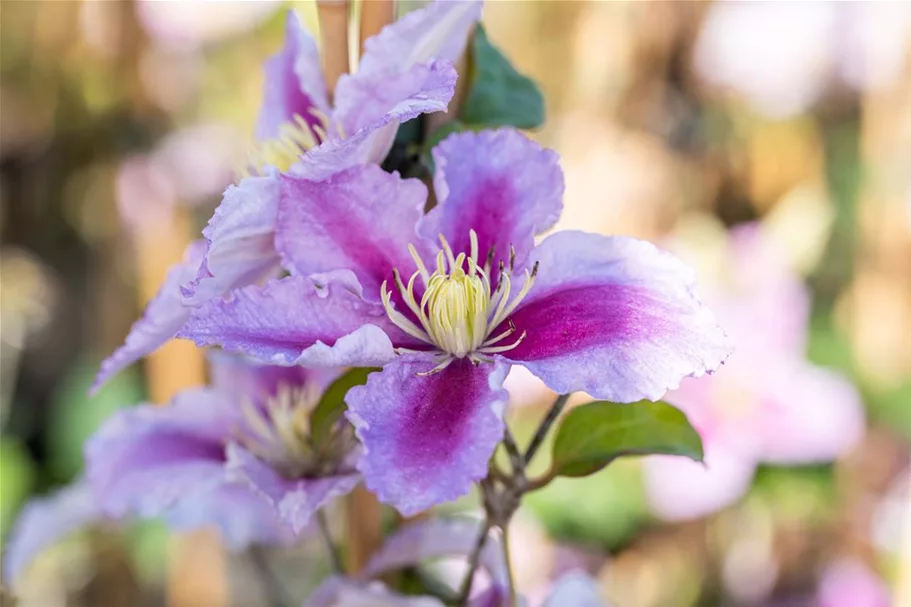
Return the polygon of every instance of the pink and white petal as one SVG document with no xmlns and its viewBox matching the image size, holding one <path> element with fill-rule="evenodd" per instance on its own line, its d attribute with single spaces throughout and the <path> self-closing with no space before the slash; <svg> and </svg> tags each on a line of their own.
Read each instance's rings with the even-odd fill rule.
<svg viewBox="0 0 911 607">
<path fill-rule="evenodd" d="M 299 116 L 311 124 L 320 124 L 310 110 L 317 110 L 328 116 L 330 109 L 326 87 L 323 77 L 318 47 L 294 11 L 288 11 L 285 29 L 285 42 L 283 48 L 264 63 L 265 78 L 263 102 L 257 125 L 257 138 L 261 140 L 272 139 L 279 136 L 281 126 Z"/>
<path fill-rule="evenodd" d="M 231 299 L 210 301 L 195 310 L 178 336 L 193 340 L 199 347 L 217 345 L 229 352 L 242 354 L 276 365 L 299 365 L 316 368 L 355 366 L 381 366 L 395 358 L 392 343 L 382 328 L 390 324 L 381 304 L 364 301 L 336 284 L 328 285 L 324 291 L 318 291 L 308 277 L 292 276 L 270 282 L 261 287 L 255 285 L 236 291 Z"/>
<path fill-rule="evenodd" d="M 224 444 L 239 422 L 237 404 L 223 395 L 208 389 L 182 391 L 169 406 L 142 405 L 121 411 L 105 422 L 85 445 L 86 477 L 92 488 L 99 508 L 105 514 L 114 517 L 129 515 L 148 517 L 160 515 L 189 491 L 217 485 L 223 478 Z"/>
<path fill-rule="evenodd" d="M 495 248 L 496 259 L 508 261 L 511 244 L 515 247 L 517 263 L 521 266 L 534 246 L 534 236 L 553 226 L 561 212 L 564 181 L 556 153 L 541 146 L 516 130 L 502 129 L 477 133 L 468 131 L 451 135 L 434 148 L 433 155 L 436 167 L 434 186 L 439 204 L 426 215 L 417 229 L 427 238 L 434 239 L 443 233 L 456 253 L 470 251 L 469 233 L 472 229 L 477 233 L 480 257 L 484 258 L 491 247 Z"/>
<path fill-rule="evenodd" d="M 393 145 L 398 125 L 421 114 L 445 111 L 454 93 L 457 74 L 450 62 L 436 61 L 427 64 L 414 65 L 403 72 L 395 71 L 368 75 L 362 72 L 341 77 L 336 88 L 333 120 L 345 133 L 354 134 L 346 149 L 356 144 L 358 154 L 348 152 L 349 157 L 361 158 L 361 162 L 381 163 Z M 316 162 L 305 157 L 301 161 L 306 164 Z M 324 152 L 316 151 L 318 156 Z"/>
<path fill-rule="evenodd" d="M 230 443 L 227 448 L 227 473 L 229 479 L 242 482 L 273 508 L 275 513 L 286 523 L 295 534 L 299 534 L 309 523 L 314 514 L 333 499 L 349 493 L 361 479 L 359 474 L 348 474 L 318 478 L 289 479 L 236 443 Z"/>
<path fill-rule="evenodd" d="M 382 372 L 370 374 L 366 384 L 352 388 L 348 394 L 348 417 L 355 427 L 364 449 L 358 468 L 364 476 L 366 485 L 381 501 L 393 505 L 404 515 L 413 515 L 440 503 L 453 500 L 467 493 L 472 483 L 486 476 L 488 461 L 503 433 L 504 425 L 502 417 L 509 395 L 502 387 L 508 367 L 502 363 L 474 365 L 467 359 L 457 359 L 442 371 L 428 376 L 418 376 L 417 373 L 430 371 L 436 363 L 428 358 L 404 357 L 384 367 Z"/>
<path fill-rule="evenodd" d="M 455 62 L 465 49 L 471 29 L 480 18 L 483 3 L 479 0 L 435 1 L 425 8 L 411 12 L 383 29 L 380 33 L 366 41 L 364 53 L 357 72 L 364 75 L 406 70 L 414 65 L 434 59 L 441 59 Z"/>
<path fill-rule="evenodd" d="M 241 551 L 253 545 L 291 545 L 299 538 L 283 523 L 269 504 L 242 483 L 221 482 L 215 486 L 190 491 L 165 512 L 163 517 L 170 529 L 179 532 L 188 532 L 204 529 L 213 529 L 217 530 L 225 546 L 232 551 Z"/>
<path fill-rule="evenodd" d="M 232 290 L 259 282 L 278 271 L 279 258 L 275 248 L 275 229 L 280 193 L 280 182 L 277 175 L 244 178 L 238 185 L 228 187 L 220 204 L 202 233 L 208 244 L 205 255 L 196 277 L 181 288 L 185 305 L 197 306 L 211 299 L 222 297 Z"/>
<path fill-rule="evenodd" d="M 525 366 L 559 394 L 583 390 L 595 397 L 620 402 L 659 399 L 666 391 L 677 387 L 685 376 L 701 376 L 717 368 L 729 353 L 724 333 L 716 324 L 710 311 L 694 296 L 694 273 L 675 257 L 646 242 L 626 237 L 609 237 L 579 232 L 560 232 L 549 237 L 533 251 L 531 259 L 540 263 L 538 278 L 529 295 L 512 316 L 515 326 L 527 335 L 516 348 L 504 353 L 509 361 Z"/>
<path fill-rule="evenodd" d="M 183 302 L 180 289 L 182 285 L 192 280 L 197 274 L 205 252 L 205 241 L 195 241 L 187 247 L 183 261 L 170 269 L 161 288 L 147 306 L 142 316 L 131 328 L 123 345 L 104 361 L 89 392 L 94 393 L 112 377 L 125 368 L 154 351 L 174 337 L 190 315 L 190 309 Z"/>
<path fill-rule="evenodd" d="M 854 386 L 844 377 L 832 371 L 800 362 L 779 381 L 771 378 L 755 414 L 753 429 L 759 441 L 759 454 L 764 461 L 782 464 L 794 464 L 829 461 L 845 453 L 861 439 L 865 428 L 864 408 L 859 394 Z"/>
<path fill-rule="evenodd" d="M 20 577 L 39 554 L 81 529 L 104 520 L 95 503 L 89 485 L 80 479 L 73 484 L 62 488 L 52 494 L 31 500 L 24 506 L 14 525 L 3 555 L 3 575 L 5 582 L 15 588 Z"/>
<path fill-rule="evenodd" d="M 755 464 L 751 459 L 728 447 L 715 443 L 705 445 L 705 462 L 699 463 L 681 457 L 665 456 L 649 456 L 643 463 L 644 479 L 647 499 L 652 511 L 661 519 L 671 521 L 695 519 L 715 512 L 732 504 L 745 494 L 751 483 L 755 470 Z"/>
<path fill-rule="evenodd" d="M 377 165 L 368 164 L 343 171 L 322 182 L 315 182 L 287 176 L 282 177 L 282 193 L 276 235 L 276 245 L 282 256 L 284 266 L 296 274 L 309 276 L 347 269 L 354 273 L 367 300 L 380 301 L 380 286 L 386 280 L 394 291 L 393 267 L 397 267 L 406 278 L 416 269 L 408 251 L 409 243 L 418 243 L 415 226 L 422 215 L 427 196 L 427 188 L 418 179 L 402 179 L 399 175 L 385 172 Z"/>
<path fill-rule="evenodd" d="M 444 607 L 443 603 L 434 597 L 406 596 L 393 593 L 382 584 L 378 582 L 366 583 L 339 576 L 332 576 L 323 581 L 304 602 L 303 607 Z"/>
</svg>

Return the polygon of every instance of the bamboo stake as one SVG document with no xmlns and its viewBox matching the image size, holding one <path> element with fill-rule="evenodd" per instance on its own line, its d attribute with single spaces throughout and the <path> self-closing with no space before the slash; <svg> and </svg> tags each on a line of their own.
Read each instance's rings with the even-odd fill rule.
<svg viewBox="0 0 911 607">
<path fill-rule="evenodd" d="M 363 0 L 361 7 L 361 17 L 359 35 L 359 47 L 363 55 L 366 40 L 379 33 L 383 28 L 394 20 L 395 14 L 395 0 Z"/>
<path fill-rule="evenodd" d="M 320 35 L 322 50 L 322 65 L 327 88 L 331 95 L 340 76 L 349 72 L 349 46 L 348 33 L 350 0 L 317 0 L 317 9 L 320 28 Z"/>
</svg>

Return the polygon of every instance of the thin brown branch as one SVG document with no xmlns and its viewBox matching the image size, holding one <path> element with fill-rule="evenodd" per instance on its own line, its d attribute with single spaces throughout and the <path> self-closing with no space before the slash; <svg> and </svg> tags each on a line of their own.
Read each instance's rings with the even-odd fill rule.
<svg viewBox="0 0 911 607">
<path fill-rule="evenodd" d="M 361 13 L 359 33 L 359 47 L 363 55 L 366 40 L 372 37 L 381 31 L 383 27 L 391 23 L 395 18 L 395 0 L 363 0 L 361 7 Z"/>
</svg>

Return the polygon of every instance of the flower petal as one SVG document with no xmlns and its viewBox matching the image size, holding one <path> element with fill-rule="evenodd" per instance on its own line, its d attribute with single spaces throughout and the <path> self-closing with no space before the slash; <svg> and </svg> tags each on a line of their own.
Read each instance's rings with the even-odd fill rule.
<svg viewBox="0 0 911 607">
<path fill-rule="evenodd" d="M 280 519 L 270 505 L 263 500 L 244 484 L 223 482 L 213 486 L 189 492 L 164 513 L 164 519 L 173 531 L 186 532 L 212 527 L 217 529 L 225 546 L 234 551 L 241 551 L 254 544 L 273 545 L 290 545 L 296 541 L 296 536 Z"/>
<path fill-rule="evenodd" d="M 320 124 L 310 111 L 315 109 L 328 116 L 330 107 L 325 83 L 323 79 L 318 47 L 315 41 L 305 29 L 294 11 L 288 11 L 285 29 L 285 43 L 283 48 L 266 62 L 264 96 L 257 126 L 257 137 L 261 140 L 271 139 L 279 136 L 281 126 L 298 115 L 312 124 Z"/>
<path fill-rule="evenodd" d="M 143 405 L 116 413 L 87 441 L 85 449 L 87 478 L 92 487 L 100 509 L 107 515 L 119 517 L 129 514 L 145 517 L 159 515 L 189 491 L 217 484 L 223 478 L 224 444 L 238 422 L 238 408 L 229 398 L 210 390 L 200 389 L 181 392 L 169 406 Z"/>
<path fill-rule="evenodd" d="M 833 371 L 801 363 L 778 382 L 769 377 L 764 395 L 754 414 L 753 431 L 758 441 L 758 453 L 764 461 L 782 464 L 794 464 L 829 461 L 846 452 L 861 438 L 865 427 L 863 406 L 858 392 L 848 380 Z"/>
<path fill-rule="evenodd" d="M 227 446 L 228 463 L 227 467 L 229 479 L 245 482 L 265 503 L 269 504 L 283 521 L 288 524 L 295 534 L 299 534 L 307 525 L 315 512 L 334 498 L 347 494 L 356 486 L 360 479 L 360 475 L 352 474 L 306 479 L 290 479 L 286 478 L 238 444 L 232 443 Z"/>
<path fill-rule="evenodd" d="M 218 345 L 230 352 L 240 353 L 278 365 L 300 365 L 317 368 L 352 366 L 380 366 L 394 358 L 393 346 L 382 327 L 390 325 L 381 304 L 366 302 L 335 284 L 328 285 L 324 291 L 317 291 L 311 280 L 301 275 L 271 281 L 262 287 L 252 286 L 237 291 L 232 299 L 211 301 L 198 308 L 178 336 L 194 340 L 198 346 Z"/>
<path fill-rule="evenodd" d="M 377 165 L 365 165 L 347 170 L 319 183 L 288 177 L 282 178 L 282 200 L 280 206 L 276 242 L 285 266 L 295 273 L 307 276 L 345 269 L 352 270 L 368 299 L 380 301 L 380 285 L 387 280 L 394 286 L 392 268 L 397 266 L 406 277 L 414 266 L 408 251 L 408 245 L 418 241 L 414 227 L 422 215 L 427 196 L 427 189 L 419 180 L 402 178 L 384 171 Z"/>
<path fill-rule="evenodd" d="M 185 304 L 195 306 L 217 297 L 221 297 L 232 290 L 258 282 L 278 269 L 279 258 L 274 245 L 274 233 L 280 193 L 280 183 L 276 174 L 266 176 L 245 178 L 238 185 L 227 188 L 221 202 L 203 232 L 208 245 L 197 276 L 181 289 Z"/>
<path fill-rule="evenodd" d="M 449 62 L 437 61 L 427 64 L 414 65 L 403 71 L 390 71 L 368 74 L 359 70 L 355 75 L 343 75 L 336 86 L 334 120 L 346 133 L 353 134 L 365 131 L 369 133 L 362 144 L 365 162 L 382 163 L 393 144 L 398 124 L 424 113 L 445 111 L 454 93 L 457 74 Z"/>
<path fill-rule="evenodd" d="M 268 365 L 256 360 L 242 356 L 231 355 L 219 350 L 210 351 L 208 358 L 212 388 L 223 394 L 239 397 L 248 397 L 256 403 L 275 396 L 281 387 L 291 387 L 315 386 L 319 388 L 320 393 L 341 374 L 341 369 L 310 369 L 299 366 L 282 366 Z"/>
<path fill-rule="evenodd" d="M 121 370 L 154 351 L 174 336 L 189 316 L 190 310 L 182 300 L 180 289 L 182 285 L 192 280 L 197 273 L 204 256 L 205 246 L 204 241 L 196 241 L 188 246 L 182 262 L 172 267 L 159 291 L 147 306 L 141 318 L 134 323 L 123 345 L 102 363 L 99 373 L 90 390 L 92 394 Z"/>
<path fill-rule="evenodd" d="M 481 526 L 480 521 L 464 518 L 443 518 L 437 517 L 412 523 L 398 530 L 386 539 L 382 547 L 371 558 L 360 575 L 366 578 L 374 578 L 390 571 L 418 565 L 424 561 L 449 556 L 469 556 L 475 546 Z M 490 534 L 481 553 L 479 562 L 487 571 L 497 584 L 506 583 L 507 577 L 498 540 Z"/>
<path fill-rule="evenodd" d="M 708 442 L 705 446 L 705 462 L 699 463 L 681 457 L 665 456 L 649 456 L 643 463 L 644 479 L 647 499 L 653 512 L 662 519 L 670 521 L 686 520 L 701 517 L 721 509 L 733 503 L 748 491 L 755 469 L 755 462 L 735 450 L 717 442 Z"/>
<path fill-rule="evenodd" d="M 365 583 L 338 576 L 332 576 L 323 581 L 313 592 L 304 603 L 302 607 L 444 607 L 443 603 L 433 597 L 405 596 L 392 593 L 380 582 Z"/>
<path fill-rule="evenodd" d="M 386 27 L 378 34 L 365 42 L 365 51 L 358 68 L 358 74 L 366 75 L 405 70 L 416 64 L 426 62 L 432 59 L 442 59 L 454 62 L 459 58 L 466 46 L 471 28 L 480 19 L 483 2 L 476 0 L 462 1 L 437 1 L 422 9 L 413 11 Z"/>
<path fill-rule="evenodd" d="M 486 475 L 488 461 L 503 433 L 502 413 L 509 396 L 501 387 L 508 367 L 499 363 L 475 367 L 468 359 L 457 359 L 442 371 L 428 376 L 415 375 L 432 369 L 435 362 L 415 357 L 401 359 L 386 366 L 382 372 L 371 374 L 365 385 L 352 388 L 347 397 L 349 416 L 366 451 L 358 463 L 367 485 L 382 501 L 394 505 L 402 514 L 412 515 L 439 503 L 456 499 L 469 491 L 471 484 Z"/>
<path fill-rule="evenodd" d="M 51 495 L 31 500 L 23 508 L 16 521 L 4 551 L 3 566 L 3 575 L 6 582 L 15 585 L 17 580 L 38 554 L 80 529 L 104 519 L 96 507 L 89 485 L 81 480 L 59 490 Z"/>
<path fill-rule="evenodd" d="M 597 582 L 590 576 L 582 572 L 572 572 L 560 577 L 542 607 L 561 607 L 565 606 L 582 607 L 607 607 L 607 603 L 601 596 Z"/>
<path fill-rule="evenodd" d="M 676 258 L 646 242 L 624 237 L 608 237 L 580 232 L 561 232 L 548 237 L 531 255 L 540 265 L 538 278 L 530 294 L 511 318 L 519 331 L 527 331 L 526 337 L 516 348 L 505 353 L 510 361 L 524 365 L 558 394 L 582 390 L 596 397 L 619 402 L 634 402 L 642 399 L 657 400 L 669 389 L 677 387 L 685 376 L 700 376 L 717 368 L 728 354 L 724 333 L 715 323 L 711 313 L 693 294 L 694 280 L 692 271 Z"/>
<path fill-rule="evenodd" d="M 511 245 L 515 246 L 517 262 L 521 265 L 533 247 L 535 235 L 551 228 L 561 213 L 564 182 L 556 152 L 545 149 L 515 130 L 504 129 L 477 133 L 468 131 L 451 135 L 433 149 L 435 167 L 434 187 L 439 203 L 422 221 L 418 229 L 425 237 L 436 240 L 439 234 L 444 234 L 455 252 L 470 251 L 469 231 L 473 229 L 478 234 L 479 250 L 482 260 L 493 246 L 497 259 L 508 260 Z"/>
</svg>

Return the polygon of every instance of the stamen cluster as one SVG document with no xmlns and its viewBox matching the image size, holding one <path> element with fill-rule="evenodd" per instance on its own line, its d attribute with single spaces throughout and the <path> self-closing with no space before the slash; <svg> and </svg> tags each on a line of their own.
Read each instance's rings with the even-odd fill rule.
<svg viewBox="0 0 911 607">
<path fill-rule="evenodd" d="M 440 372 L 456 359 L 467 357 L 475 364 L 492 361 L 490 355 L 511 350 L 520 344 L 526 334 L 525 330 L 512 344 L 499 345 L 517 331 L 509 317 L 529 292 L 535 280 L 538 266 L 524 272 L 524 282 L 519 292 L 511 299 L 515 253 L 511 247 L 509 263 L 500 262 L 496 288 L 491 287 L 491 267 L 495 252 L 492 247 L 483 266 L 478 263 L 478 239 L 475 230 L 470 230 L 470 254 L 461 253 L 456 257 L 444 236 L 440 235 L 441 250 L 436 254 L 436 270 L 430 274 L 413 245 L 408 246 L 417 268 L 405 286 L 397 268 L 393 269 L 394 280 L 404 302 L 417 319 L 417 324 L 395 309 L 390 292 L 385 281 L 381 287 L 382 301 L 390 320 L 409 335 L 439 350 L 437 357 L 440 363 L 427 374 Z M 419 276 L 425 289 L 419 303 L 415 293 L 415 284 Z M 491 335 L 504 321 L 508 321 L 508 327 L 497 335 Z"/>
<path fill-rule="evenodd" d="M 300 156 L 329 138 L 329 132 L 334 128 L 339 139 L 344 139 L 346 135 L 341 124 L 332 122 L 325 113 L 315 108 L 310 108 L 309 112 L 318 122 L 314 124 L 298 114 L 294 115 L 292 120 L 281 125 L 278 136 L 263 142 L 248 155 L 247 162 L 238 171 L 241 178 L 253 175 L 262 175 L 270 167 L 274 167 L 284 172 L 290 169 Z"/>
<path fill-rule="evenodd" d="M 269 464 L 288 478 L 314 477 L 334 473 L 354 444 L 354 437 L 350 426 L 345 424 L 333 429 L 334 434 L 318 448 L 311 435 L 310 416 L 319 399 L 319 390 L 315 386 L 297 387 L 281 385 L 274 396 L 259 404 L 246 399 L 242 404 L 244 424 L 237 432 L 237 440 L 256 457 Z"/>
</svg>

